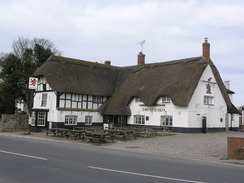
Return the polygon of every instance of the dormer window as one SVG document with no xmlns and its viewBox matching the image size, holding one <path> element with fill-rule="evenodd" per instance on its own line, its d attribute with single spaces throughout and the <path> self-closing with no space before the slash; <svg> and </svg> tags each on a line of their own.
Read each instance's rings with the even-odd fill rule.
<svg viewBox="0 0 244 183">
<path fill-rule="evenodd" d="M 162 103 L 170 103 L 170 98 L 167 96 L 163 96 L 162 99 Z"/>
<path fill-rule="evenodd" d="M 141 98 L 140 97 L 136 97 L 135 100 L 136 103 L 140 103 L 143 102 Z"/>
</svg>

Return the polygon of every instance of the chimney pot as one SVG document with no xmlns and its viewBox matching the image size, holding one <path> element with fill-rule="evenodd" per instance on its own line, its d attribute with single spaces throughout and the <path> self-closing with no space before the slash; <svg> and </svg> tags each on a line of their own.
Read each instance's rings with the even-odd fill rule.
<svg viewBox="0 0 244 183">
<path fill-rule="evenodd" d="M 210 64 L 210 44 L 208 42 L 208 38 L 205 38 L 205 40 L 203 44 L 202 45 L 203 49 L 202 47 L 202 52 L 204 53 L 202 53 L 204 58 L 206 59 L 208 64 Z"/>
<path fill-rule="evenodd" d="M 144 54 L 141 52 L 139 52 L 138 57 L 138 65 L 143 64 L 145 64 L 145 54 Z"/>
</svg>

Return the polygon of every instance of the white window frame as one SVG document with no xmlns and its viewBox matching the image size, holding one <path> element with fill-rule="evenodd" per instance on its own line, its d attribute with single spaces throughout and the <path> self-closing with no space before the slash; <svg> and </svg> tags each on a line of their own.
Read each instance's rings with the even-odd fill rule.
<svg viewBox="0 0 244 183">
<path fill-rule="evenodd" d="M 37 126 L 45 126 L 46 124 L 46 112 L 40 111 L 38 111 L 37 114 Z"/>
<path fill-rule="evenodd" d="M 47 105 L 47 93 L 43 93 L 42 96 L 41 105 L 42 107 L 46 107 Z"/>
<path fill-rule="evenodd" d="M 85 125 L 88 125 L 86 126 L 91 125 L 92 125 L 92 116 L 85 116 Z"/>
<path fill-rule="evenodd" d="M 170 98 L 167 96 L 162 96 L 162 103 L 170 103 Z"/>
<path fill-rule="evenodd" d="M 137 125 L 145 125 L 145 116 L 143 115 L 134 115 L 134 123 Z"/>
<path fill-rule="evenodd" d="M 65 120 L 64 124 L 67 125 L 77 125 L 77 122 L 78 116 L 74 115 L 65 115 Z"/>
<path fill-rule="evenodd" d="M 162 126 L 171 127 L 173 126 L 173 116 L 167 115 L 163 116 L 161 116 L 162 120 Z"/>
<path fill-rule="evenodd" d="M 212 96 L 204 96 L 204 105 L 214 105 L 214 97 Z"/>
</svg>

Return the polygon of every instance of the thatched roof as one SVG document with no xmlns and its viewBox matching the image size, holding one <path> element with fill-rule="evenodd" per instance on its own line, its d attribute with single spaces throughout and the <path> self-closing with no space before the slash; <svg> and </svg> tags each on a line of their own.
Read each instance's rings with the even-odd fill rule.
<svg viewBox="0 0 244 183">
<path fill-rule="evenodd" d="M 53 90 L 61 92 L 66 92 L 104 96 L 110 96 L 109 100 L 99 108 L 99 113 L 107 115 L 130 115 L 131 112 L 128 106 L 129 103 L 133 97 L 141 97 L 145 105 L 153 107 L 160 96 L 169 96 L 174 104 L 180 106 L 187 106 L 189 103 L 204 70 L 207 66 L 206 60 L 202 57 L 191 58 L 173 61 L 150 64 L 144 64 L 127 67 L 116 67 L 109 65 L 102 64 L 78 60 L 63 57 L 51 56 L 47 62 L 34 73 L 34 76 L 39 76 L 43 75 Z M 227 105 L 229 111 L 236 111 L 230 100 L 226 89 L 215 66 L 210 64 Z"/>
<path fill-rule="evenodd" d="M 132 67 L 126 69 L 119 72 L 119 78 L 117 87 L 116 91 L 109 101 L 101 109 L 103 114 L 130 114 L 130 110 L 128 106 L 129 101 L 134 97 L 140 97 L 146 106 L 153 106 L 156 102 L 159 97 L 167 95 L 171 98 L 172 102 L 176 105 L 183 106 L 187 106 L 189 102 L 201 76 L 207 64 L 203 60 L 200 56 L 199 58 L 194 58 L 186 59 L 175 61 L 158 63 L 154 64 L 147 64 L 139 65 Z"/>
<path fill-rule="evenodd" d="M 115 87 L 116 89 L 117 77 L 118 73 L 112 68 L 106 65 L 97 63 L 90 62 L 68 58 L 57 56 L 51 56 L 46 63 L 39 68 L 33 75 L 38 76 L 44 75 L 47 80 L 49 84 L 54 91 L 63 92 L 77 93 L 82 94 L 87 94 L 101 96 L 111 96 L 114 92 Z"/>
</svg>

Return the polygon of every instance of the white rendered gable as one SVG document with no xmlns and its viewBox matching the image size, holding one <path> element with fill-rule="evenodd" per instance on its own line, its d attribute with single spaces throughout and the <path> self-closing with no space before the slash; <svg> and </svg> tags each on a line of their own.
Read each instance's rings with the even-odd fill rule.
<svg viewBox="0 0 244 183">
<path fill-rule="evenodd" d="M 195 127 L 201 127 L 202 125 L 202 118 L 203 116 L 207 118 L 207 128 L 211 128 L 218 127 L 218 128 L 225 127 L 225 118 L 227 111 L 227 106 L 215 78 L 210 66 L 208 65 L 204 71 L 200 79 L 188 106 L 189 113 L 188 126 Z"/>
</svg>

